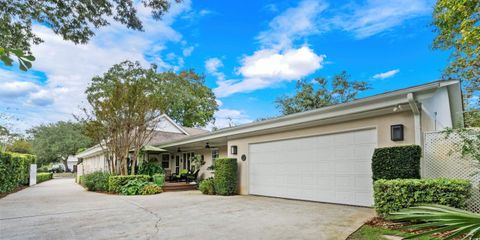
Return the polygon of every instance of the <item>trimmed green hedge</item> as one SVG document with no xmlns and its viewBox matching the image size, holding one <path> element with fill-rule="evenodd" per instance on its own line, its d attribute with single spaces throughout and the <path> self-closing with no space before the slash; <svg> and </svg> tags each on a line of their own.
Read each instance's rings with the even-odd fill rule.
<svg viewBox="0 0 480 240">
<path fill-rule="evenodd" d="M 465 205 L 465 201 L 469 198 L 471 189 L 471 184 L 469 180 L 451 179 L 397 179 L 393 180 L 378 180 L 374 182 L 374 190 L 375 208 L 378 214 L 384 215 L 419 204 L 439 204 L 459 208 L 463 208 Z"/>
<path fill-rule="evenodd" d="M 408 145 L 406 146 L 400 146 L 380 148 L 375 149 L 372 159 L 373 180 L 384 179 L 420 179 L 420 169 L 421 147 L 417 145 Z"/>
<path fill-rule="evenodd" d="M 141 181 L 146 181 L 146 182 L 150 181 L 151 177 L 147 175 L 120 175 L 118 176 L 110 176 L 108 180 L 108 188 L 109 192 L 118 193 L 122 192 L 121 191 L 121 187 L 125 185 L 131 180 L 135 180 L 137 179 Z"/>
<path fill-rule="evenodd" d="M 237 177 L 237 159 L 233 158 L 220 158 L 215 161 L 215 170 L 214 187 L 216 194 L 221 195 L 232 195 L 236 193 Z"/>
<path fill-rule="evenodd" d="M 22 184 L 27 186 L 29 182 L 29 172 L 30 164 L 35 163 L 35 156 L 26 154 L 22 154 L 5 152 L 0 152 L 0 193 L 8 192 L 12 191 L 18 186 Z"/>
<path fill-rule="evenodd" d="M 53 173 L 37 173 L 36 177 L 37 181 L 37 184 L 51 179 L 53 178 Z"/>
<path fill-rule="evenodd" d="M 200 182 L 199 186 L 199 190 L 204 194 L 211 195 L 215 195 L 214 180 L 214 178 L 209 178 Z"/>
<path fill-rule="evenodd" d="M 81 181 L 83 186 L 84 186 L 90 191 L 94 191 L 105 192 L 109 190 L 108 186 L 109 182 L 110 173 L 99 171 L 83 175 Z"/>
</svg>

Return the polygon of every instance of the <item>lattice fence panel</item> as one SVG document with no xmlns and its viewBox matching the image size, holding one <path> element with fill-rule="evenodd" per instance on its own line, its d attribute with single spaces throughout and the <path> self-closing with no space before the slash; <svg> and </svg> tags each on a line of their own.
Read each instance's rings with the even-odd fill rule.
<svg viewBox="0 0 480 240">
<path fill-rule="evenodd" d="M 447 178 L 468 179 L 472 181 L 473 188 L 472 193 L 472 197 L 468 200 L 467 205 L 468 210 L 476 212 L 480 212 L 480 191 L 479 187 L 480 181 L 480 176 L 479 171 L 480 167 L 478 163 L 471 159 L 464 159 L 456 150 L 455 144 L 461 140 L 457 134 L 451 134 L 447 139 L 445 134 L 441 132 L 429 132 L 425 134 L 424 143 L 424 154 L 421 165 L 421 170 L 422 178 Z"/>
</svg>

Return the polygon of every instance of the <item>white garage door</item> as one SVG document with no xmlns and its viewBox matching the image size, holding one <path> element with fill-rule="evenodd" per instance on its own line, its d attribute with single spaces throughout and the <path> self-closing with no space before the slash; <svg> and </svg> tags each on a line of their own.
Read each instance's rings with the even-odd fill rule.
<svg viewBox="0 0 480 240">
<path fill-rule="evenodd" d="M 250 144 L 249 149 L 250 160 L 249 165 L 249 194 L 336 203 L 364 206 L 373 206 L 372 176 L 371 169 L 371 159 L 374 149 L 377 145 L 377 134 L 375 129 L 369 129 L 335 134 L 254 144 Z"/>
</svg>

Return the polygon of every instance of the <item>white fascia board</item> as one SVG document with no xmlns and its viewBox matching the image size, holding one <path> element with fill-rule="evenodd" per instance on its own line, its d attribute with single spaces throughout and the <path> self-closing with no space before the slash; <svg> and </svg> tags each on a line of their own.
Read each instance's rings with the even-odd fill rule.
<svg viewBox="0 0 480 240">
<path fill-rule="evenodd" d="M 76 158 L 84 158 L 101 154 L 103 154 L 103 150 L 101 146 L 100 148 L 100 145 L 96 145 L 92 147 L 83 151 L 80 153 L 75 155 Z"/>
<path fill-rule="evenodd" d="M 183 133 L 187 135 L 187 136 L 190 135 L 187 131 L 184 130 L 182 126 L 181 126 L 171 119 L 168 115 L 164 114 L 163 114 L 160 116 L 166 119 L 178 129 Z"/>
</svg>

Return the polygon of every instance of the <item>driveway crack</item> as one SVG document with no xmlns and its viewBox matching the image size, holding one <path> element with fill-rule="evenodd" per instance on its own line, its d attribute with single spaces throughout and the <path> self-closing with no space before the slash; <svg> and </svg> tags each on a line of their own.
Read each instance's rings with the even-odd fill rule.
<svg viewBox="0 0 480 240">
<path fill-rule="evenodd" d="M 147 239 L 151 239 L 158 234 L 159 230 L 159 226 L 162 219 L 158 214 L 139 204 L 133 201 L 123 198 L 122 199 L 122 200 L 142 210 L 155 217 L 156 219 L 156 221 L 154 227 L 154 232 L 152 232 L 151 236 L 147 237 Z"/>
</svg>

